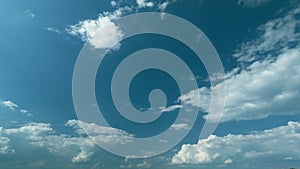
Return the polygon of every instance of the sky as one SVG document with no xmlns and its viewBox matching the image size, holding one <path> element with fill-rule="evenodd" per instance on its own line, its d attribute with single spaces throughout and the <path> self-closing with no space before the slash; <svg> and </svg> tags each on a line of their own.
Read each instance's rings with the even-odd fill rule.
<svg viewBox="0 0 300 169">
<path fill-rule="evenodd" d="M 27 168 L 60 169 L 106 169 L 139 168 L 159 169 L 163 168 L 182 169 L 205 168 L 244 169 L 279 169 L 300 168 L 300 43 L 300 1 L 296 0 L 196 0 L 96 0 L 85 1 L 75 0 L 58 1 L 10 0 L 0 0 L 0 9 L 0 168 L 7 169 Z M 178 38 L 191 36 L 200 46 L 209 41 L 215 50 L 209 58 L 218 57 L 223 69 L 220 73 L 213 76 L 208 69 L 218 68 L 218 62 L 213 62 L 208 67 L 189 44 L 165 34 L 154 34 L 150 30 L 161 26 L 169 32 L 175 31 Z M 133 19 L 129 17 L 148 12 L 156 12 L 157 23 L 149 17 Z M 168 21 L 174 15 L 186 21 L 186 25 L 170 25 Z M 128 37 L 130 33 L 139 30 L 147 32 Z M 201 30 L 200 36 L 191 34 L 194 29 Z M 147 64 L 153 64 L 161 68 L 145 68 Z M 205 124 L 216 124 L 211 131 Z M 209 135 L 201 135 L 203 131 L 208 131 Z M 195 85 L 189 88 L 182 84 Z M 85 96 L 90 92 L 94 97 Z M 95 75 L 91 71 L 94 65 Z M 143 67 L 138 73 L 134 71 Z M 191 30 L 187 25 L 193 25 Z"/>
</svg>

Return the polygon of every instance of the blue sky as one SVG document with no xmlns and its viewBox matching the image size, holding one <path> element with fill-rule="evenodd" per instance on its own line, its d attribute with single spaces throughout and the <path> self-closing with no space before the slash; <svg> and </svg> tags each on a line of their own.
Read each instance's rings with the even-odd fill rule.
<svg viewBox="0 0 300 169">
<path fill-rule="evenodd" d="M 300 146 L 300 70 L 300 2 L 296 0 L 232 0 L 224 1 L 210 0 L 188 1 L 181 0 L 93 1 L 29 1 L 1 0 L 0 5 L 0 123 L 0 168 L 76 168 L 80 169 L 143 168 L 246 168 L 259 168 L 280 169 L 300 166 L 300 154 L 298 150 Z M 165 12 L 183 18 L 198 27 L 209 39 L 218 53 L 225 72 L 224 80 L 226 84 L 225 105 L 222 118 L 212 136 L 198 139 L 205 120 L 216 120 L 214 116 L 210 119 L 205 115 L 210 111 L 211 94 L 219 89 L 220 85 L 210 85 L 208 75 L 203 64 L 187 46 L 171 38 L 155 34 L 140 35 L 119 41 L 122 36 L 114 22 L 122 17 L 141 12 Z M 137 110 L 145 111 L 151 106 L 147 98 L 151 90 L 158 88 L 166 93 L 167 105 L 149 110 L 163 114 L 155 121 L 145 124 L 133 122 L 121 116 L 114 106 L 110 91 L 112 75 L 119 63 L 130 53 L 147 48 L 161 48 L 172 52 L 182 59 L 192 70 L 194 77 L 181 77 L 183 81 L 196 81 L 198 88 L 182 94 L 178 90 L 178 85 L 172 76 L 156 69 L 143 71 L 136 75 L 130 85 L 130 100 Z M 77 58 L 85 43 L 98 48 L 111 48 L 113 44 L 117 44 L 103 59 L 95 80 L 95 90 L 98 106 L 111 127 L 80 121 L 77 116 L 73 103 L 72 92 L 72 77 Z M 176 131 L 188 131 L 189 123 L 173 124 L 180 110 L 189 108 L 199 109 L 195 123 L 184 139 L 170 150 L 160 155 L 144 159 L 136 159 L 132 157 L 121 157 L 108 152 L 93 142 L 93 137 L 88 137 L 81 127 L 92 129 L 107 146 L 124 146 L 135 137 L 140 138 L 154 136 L 168 129 Z"/>
</svg>

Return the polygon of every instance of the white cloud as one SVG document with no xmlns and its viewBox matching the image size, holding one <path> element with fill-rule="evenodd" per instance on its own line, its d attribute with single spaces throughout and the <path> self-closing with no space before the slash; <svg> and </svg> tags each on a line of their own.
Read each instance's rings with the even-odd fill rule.
<svg viewBox="0 0 300 169">
<path fill-rule="evenodd" d="M 259 28 L 264 30 L 262 36 L 254 41 L 246 42 L 241 48 L 236 56 L 241 62 L 250 61 L 246 67 L 240 67 L 235 69 L 231 72 L 227 73 L 226 77 L 226 95 L 225 106 L 222 121 L 243 120 L 261 119 L 273 115 L 292 115 L 299 114 L 300 106 L 298 102 L 300 99 L 300 48 L 297 42 L 300 41 L 300 34 L 296 31 L 297 27 L 300 23 L 295 17 L 296 13 L 300 14 L 300 8 L 296 8 L 280 19 L 272 20 Z M 202 111 L 209 112 L 210 102 L 210 92 L 217 89 L 218 85 L 209 88 L 203 87 L 199 89 L 191 91 L 178 99 L 185 103 L 194 106 L 200 107 Z M 265 52 L 273 55 L 271 56 L 263 56 Z M 257 60 L 259 57 L 264 59 Z M 291 42 L 294 46 L 289 45 Z"/>
<path fill-rule="evenodd" d="M 210 92 L 209 88 L 205 87 L 201 87 L 203 88 L 196 89 L 189 92 L 179 97 L 178 100 L 184 103 L 185 104 L 191 105 L 196 107 L 200 107 L 202 111 L 208 111 L 209 109 L 211 97 L 210 96 Z"/>
<path fill-rule="evenodd" d="M 273 159 L 283 159 L 283 157 L 287 157 L 298 160 L 300 159 L 300 153 L 298 150 L 300 146 L 300 122 L 289 122 L 288 125 L 283 126 L 246 135 L 228 135 L 223 137 L 219 137 L 212 135 L 205 139 L 199 140 L 198 144 L 191 145 L 189 144 L 184 144 L 179 152 L 173 156 L 172 161 L 173 164 L 194 164 L 217 163 L 222 163 L 229 164 L 238 161 L 242 163 L 248 162 L 251 158 L 252 159 L 257 162 L 260 160 L 268 158 Z"/>
<path fill-rule="evenodd" d="M 89 161 L 94 153 L 95 149 L 95 144 L 91 140 L 86 137 L 82 136 L 71 136 L 64 134 L 58 134 L 51 128 L 50 124 L 46 123 L 30 123 L 17 128 L 10 128 L 8 129 L 0 128 L 0 153 L 5 153 L 19 151 L 12 149 L 13 146 L 8 145 L 10 138 L 14 138 L 15 140 L 20 142 L 20 144 L 29 144 L 35 147 L 48 148 L 49 152 L 55 155 L 69 157 L 72 162 L 76 163 Z"/>
<path fill-rule="evenodd" d="M 60 34 L 61 34 L 61 31 L 52 27 L 44 27 L 45 30 L 53 33 Z"/>
<path fill-rule="evenodd" d="M 175 124 L 171 125 L 171 128 L 175 130 L 188 130 L 189 126 L 188 128 L 188 124 L 182 123 L 178 123 L 180 124 Z"/>
<path fill-rule="evenodd" d="M 19 108 L 21 107 L 12 101 L 10 100 L 0 100 L 0 107 L 7 108 L 13 111 L 17 111 L 28 117 L 32 116 L 34 115 L 27 110 L 22 108 Z"/>
<path fill-rule="evenodd" d="M 108 23 L 102 28 L 100 32 L 95 34 L 95 36 L 88 41 L 95 46 L 97 48 L 112 48 L 119 43 L 119 42 L 123 36 L 123 34 L 116 25 L 112 22 Z"/>
<path fill-rule="evenodd" d="M 94 20 L 91 19 L 82 21 L 74 25 L 70 26 L 67 30 L 68 33 L 72 35 L 80 37 L 83 41 L 88 42 L 96 48 L 112 48 L 115 46 L 119 47 L 119 42 L 123 36 L 123 34 L 119 28 L 112 21 L 120 17 L 125 13 L 131 11 L 131 7 L 125 7 L 117 9 L 113 12 L 103 12 L 103 14 L 100 14 L 98 18 Z"/>
<path fill-rule="evenodd" d="M 116 7 L 117 3 L 116 1 L 111 1 L 110 3 L 112 7 Z"/>
<path fill-rule="evenodd" d="M 80 134 L 85 134 L 86 131 L 89 135 L 90 137 L 91 138 L 97 140 L 104 143 L 116 144 L 120 145 L 124 144 L 128 142 L 131 142 L 134 135 L 132 135 L 122 130 L 110 127 L 102 126 L 100 126 L 94 123 L 87 123 L 77 120 L 69 120 L 66 124 L 66 126 L 70 126 L 76 129 L 77 133 Z M 85 130 L 85 131 L 83 131 L 82 126 Z"/>
<path fill-rule="evenodd" d="M 24 114 L 28 113 L 29 111 L 25 109 L 20 109 L 20 112 Z"/>
<path fill-rule="evenodd" d="M 226 160 L 225 159 L 224 164 L 231 164 L 233 162 L 231 158 L 230 158 Z"/>
<path fill-rule="evenodd" d="M 35 16 L 35 15 L 32 10 L 28 9 L 24 11 L 26 16 L 27 17 L 34 18 Z"/>
<path fill-rule="evenodd" d="M 33 141 L 37 141 L 42 140 L 48 135 L 54 132 L 54 131 L 50 126 L 50 124 L 46 123 L 29 123 L 29 124 L 22 126 L 18 128 L 14 128 L 8 129 L 5 130 L 5 133 L 9 135 L 15 135 L 20 136 L 29 140 Z"/>
<path fill-rule="evenodd" d="M 228 79 L 226 82 L 227 86 L 226 97 L 226 104 L 223 121 L 236 120 L 261 119 L 271 115 L 285 115 L 283 114 L 291 115 L 300 113 L 300 106 L 297 102 L 300 98 L 300 49 L 291 49 L 280 55 L 276 60 L 270 59 L 255 62 L 248 67 L 248 70 L 244 70 Z"/>
<path fill-rule="evenodd" d="M 77 163 L 88 162 L 91 158 L 91 156 L 95 153 L 91 152 L 87 152 L 83 150 L 78 154 L 78 155 L 72 158 L 72 162 Z"/>
<path fill-rule="evenodd" d="M 284 160 L 293 160 L 293 158 L 289 156 L 288 157 L 284 157 Z"/>
<path fill-rule="evenodd" d="M 267 2 L 271 1 L 269 0 L 239 0 L 238 3 L 238 5 L 243 6 L 241 7 L 254 8 L 260 6 L 266 3 Z"/>
<path fill-rule="evenodd" d="M 170 2 L 168 1 L 166 1 L 158 5 L 158 10 L 159 8 L 161 12 L 165 11 L 165 10 L 168 6 Z"/>
<path fill-rule="evenodd" d="M 15 103 L 9 100 L 5 100 L 7 101 L 1 101 L 0 104 L 1 102 L 1 106 L 6 107 L 12 110 L 14 110 L 18 108 L 19 106 Z"/>
<path fill-rule="evenodd" d="M 138 6 L 138 8 L 151 7 L 155 6 L 154 5 L 154 3 L 150 1 L 146 0 L 136 0 L 136 2 Z"/>
<path fill-rule="evenodd" d="M 135 6 L 130 3 L 126 6 L 120 7 L 120 2 L 114 1 L 110 1 L 112 7 L 118 7 L 115 11 L 109 12 L 104 12 L 99 15 L 97 19 L 89 19 L 81 21 L 74 25 L 69 26 L 66 30 L 70 35 L 76 36 L 82 39 L 82 41 L 91 43 L 95 48 L 107 48 L 109 49 L 115 47 L 118 49 L 120 46 L 119 42 L 123 36 L 123 32 L 117 27 L 113 21 L 123 16 L 132 12 L 133 11 L 137 12 L 143 8 L 153 8 L 162 12 L 172 3 L 176 1 L 165 1 L 161 3 L 157 4 L 147 0 L 136 0 Z M 51 28 L 49 31 L 53 31 Z"/>
<path fill-rule="evenodd" d="M 86 137 L 81 136 L 75 137 L 76 136 L 70 137 L 72 136 L 65 135 L 61 134 L 63 135 L 47 135 L 44 139 L 32 142 L 32 146 L 33 145 L 40 147 L 44 147 L 48 149 L 51 154 L 62 156 L 71 157 L 71 161 L 75 163 L 85 162 L 89 161 L 96 150 L 96 146 L 91 140 Z"/>
<path fill-rule="evenodd" d="M 143 162 L 135 164 L 132 162 L 130 163 L 132 164 L 126 165 L 122 165 L 118 168 L 150 168 L 151 166 L 147 160 L 145 159 L 144 158 Z M 128 162 L 129 159 L 125 159 L 125 162 Z"/>
<path fill-rule="evenodd" d="M 135 166 L 138 168 L 150 168 L 150 164 L 146 161 L 148 160 L 145 160 L 141 163 L 139 163 Z"/>
<path fill-rule="evenodd" d="M 238 61 L 243 62 L 252 62 L 261 58 L 269 57 L 271 55 L 283 53 L 286 49 L 290 48 L 292 44 L 298 44 L 300 37 L 300 33 L 297 29 L 300 21 L 297 17 L 300 13 L 300 6 L 291 10 L 284 16 L 273 20 L 268 21 L 267 23 L 258 27 L 259 36 L 255 39 L 242 44 L 240 48 L 235 52 L 234 57 L 238 59 Z"/>
<path fill-rule="evenodd" d="M 10 144 L 9 146 L 10 142 L 10 139 L 8 137 L 2 136 L 3 129 L 4 128 L 0 127 L 0 154 L 11 154 L 15 153 L 15 150 L 11 148 Z"/>
<path fill-rule="evenodd" d="M 168 112 L 175 111 L 173 110 L 179 109 L 183 107 L 182 105 L 171 105 L 173 106 L 165 107 L 160 107 L 160 112 Z"/>
</svg>

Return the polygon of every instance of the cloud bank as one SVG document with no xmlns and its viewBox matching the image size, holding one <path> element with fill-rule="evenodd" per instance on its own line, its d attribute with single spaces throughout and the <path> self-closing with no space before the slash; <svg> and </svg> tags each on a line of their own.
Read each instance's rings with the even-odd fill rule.
<svg viewBox="0 0 300 169">
<path fill-rule="evenodd" d="M 24 145 L 31 147 L 31 149 L 38 148 L 42 148 L 47 149 L 49 153 L 58 156 L 69 158 L 72 163 L 82 163 L 90 161 L 94 154 L 99 150 L 93 141 L 89 139 L 79 125 L 84 125 L 89 130 L 94 131 L 93 137 L 95 137 L 106 142 L 118 145 L 121 145 L 130 139 L 131 135 L 121 130 L 113 128 L 100 126 L 92 123 L 87 123 L 81 122 L 77 120 L 69 120 L 65 125 L 66 127 L 70 127 L 76 130 L 75 131 L 76 135 L 59 134 L 53 129 L 49 123 L 36 123 L 32 122 L 22 126 L 13 128 L 6 128 L 0 127 L 0 154 L 13 154 L 19 151 L 17 144 Z M 11 142 L 12 139 L 15 142 Z"/>
<path fill-rule="evenodd" d="M 187 144 L 182 145 L 181 149 L 178 153 L 173 156 L 172 161 L 173 164 L 207 164 L 211 163 L 220 164 L 243 163 L 253 160 L 257 162 L 263 159 L 290 160 L 288 159 L 299 160 L 300 158 L 300 152 L 297 150 L 300 146 L 300 123 L 296 122 L 290 121 L 287 125 L 267 130 L 255 132 L 247 135 L 228 135 L 223 137 L 219 137 L 214 135 L 209 136 L 207 139 L 199 140 L 198 144 L 191 145 Z"/>
</svg>

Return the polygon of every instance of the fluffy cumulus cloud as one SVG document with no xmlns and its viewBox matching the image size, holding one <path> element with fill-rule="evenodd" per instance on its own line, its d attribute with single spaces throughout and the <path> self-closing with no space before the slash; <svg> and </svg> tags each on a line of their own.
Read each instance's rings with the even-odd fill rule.
<svg viewBox="0 0 300 169">
<path fill-rule="evenodd" d="M 129 14 L 133 11 L 137 11 L 143 8 L 153 8 L 162 12 L 167 8 L 169 4 L 173 3 L 173 1 L 164 1 L 161 3 L 154 4 L 156 3 L 146 0 L 136 0 L 136 5 L 128 4 L 120 7 L 121 2 L 113 1 L 110 2 L 112 7 L 118 7 L 117 9 L 111 12 L 104 12 L 99 14 L 98 18 L 94 19 L 89 19 L 81 21 L 74 25 L 69 26 L 66 30 L 71 35 L 77 36 L 77 37 L 81 38 L 84 42 L 88 42 L 96 48 L 102 48 L 109 49 L 113 48 L 117 49 L 120 47 L 120 43 L 119 43 L 124 35 L 120 28 L 116 25 L 113 21 L 127 14 Z M 53 29 L 49 29 L 49 27 L 44 28 L 49 31 L 58 33 L 59 32 Z"/>
<path fill-rule="evenodd" d="M 173 156 L 172 161 L 173 164 L 182 164 L 186 163 L 193 164 L 207 164 L 211 163 L 222 164 L 241 163 L 252 160 L 256 161 L 256 162 L 262 159 L 268 159 L 284 160 L 288 159 L 299 160 L 300 158 L 300 153 L 298 150 L 300 146 L 300 123 L 291 121 L 287 125 L 271 129 L 258 132 L 254 132 L 250 134 L 246 135 L 229 135 L 222 137 L 212 135 L 206 139 L 199 140 L 198 144 L 191 145 L 187 144 L 183 145 L 181 149 L 177 154 Z"/>
<path fill-rule="evenodd" d="M 154 5 L 154 3 L 150 1 L 144 0 L 136 0 L 136 2 L 139 8 L 148 7 L 153 7 Z"/>
<path fill-rule="evenodd" d="M 47 148 L 49 152 L 55 155 L 63 156 L 71 158 L 72 163 L 77 163 L 86 162 L 90 160 L 95 152 L 95 144 L 89 139 L 83 136 L 73 137 L 66 135 L 48 135 L 41 140 L 36 140 L 31 143 L 32 145 L 40 147 L 44 147 Z"/>
<path fill-rule="evenodd" d="M 292 115 L 300 113 L 300 106 L 298 102 L 300 99 L 300 47 L 298 43 L 300 40 L 299 30 L 297 29 L 300 22 L 296 17 L 300 14 L 300 8 L 298 7 L 287 14 L 283 17 L 270 21 L 259 27 L 260 35 L 258 39 L 244 43 L 239 50 L 236 51 L 235 56 L 240 62 L 241 66 L 226 74 L 226 95 L 225 108 L 222 121 L 243 120 L 259 119 L 267 117 L 271 115 Z M 179 98 L 182 102 L 199 107 L 204 111 L 209 112 L 210 100 L 210 93 L 219 86 L 217 85 L 210 88 L 203 88 L 192 91 L 184 95 Z"/>
<path fill-rule="evenodd" d="M 29 123 L 29 124 L 22 126 L 18 128 L 14 128 L 6 129 L 4 131 L 5 134 L 10 135 L 16 135 L 23 138 L 34 141 L 38 141 L 44 139 L 44 137 L 54 132 L 52 128 L 51 129 L 50 124 L 44 123 Z"/>
<path fill-rule="evenodd" d="M 123 34 L 121 30 L 111 21 L 121 16 L 126 12 L 132 11 L 130 10 L 132 9 L 128 7 L 124 7 L 118 9 L 113 12 L 105 12 L 102 14 L 100 14 L 98 18 L 94 20 L 91 19 L 82 21 L 74 25 L 70 26 L 67 30 L 69 34 L 74 35 L 80 37 L 83 41 L 88 42 L 96 48 L 113 48 L 114 46 L 118 46 L 119 42 L 123 36 Z"/>
</svg>

